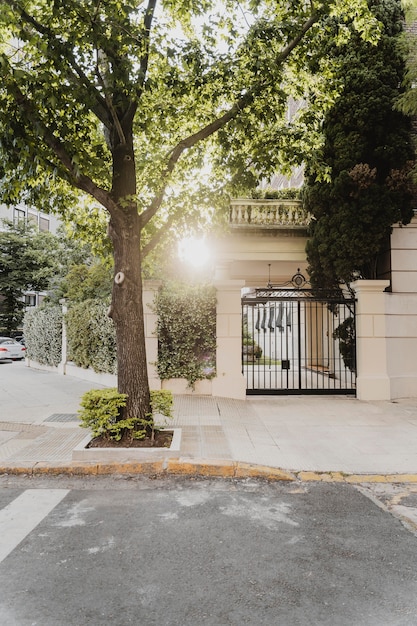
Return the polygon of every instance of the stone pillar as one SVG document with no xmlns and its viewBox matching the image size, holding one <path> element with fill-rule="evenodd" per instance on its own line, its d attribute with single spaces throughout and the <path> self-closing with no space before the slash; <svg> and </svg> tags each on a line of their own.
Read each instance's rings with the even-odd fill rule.
<svg viewBox="0 0 417 626">
<path fill-rule="evenodd" d="M 155 364 L 157 360 L 158 352 L 158 342 L 156 333 L 157 317 L 153 309 L 154 297 L 159 288 L 162 283 L 159 281 L 145 280 L 143 286 L 143 300 L 145 331 L 145 337 L 148 377 L 150 389 L 155 390 L 161 389 L 161 381 L 158 376 L 157 369 Z"/>
<path fill-rule="evenodd" d="M 386 319 L 386 295 L 383 290 L 391 283 L 387 280 L 357 280 L 352 285 L 357 297 L 356 320 L 357 374 L 357 399 L 366 401 L 381 400 L 391 400 L 391 387 L 388 372 Z"/>
<path fill-rule="evenodd" d="M 237 399 L 246 399 L 246 382 L 242 373 L 241 355 L 242 343 L 241 294 L 241 290 L 245 283 L 240 280 L 224 280 L 214 282 L 217 292 L 217 327 L 216 376 L 212 381 L 212 395 Z"/>
</svg>

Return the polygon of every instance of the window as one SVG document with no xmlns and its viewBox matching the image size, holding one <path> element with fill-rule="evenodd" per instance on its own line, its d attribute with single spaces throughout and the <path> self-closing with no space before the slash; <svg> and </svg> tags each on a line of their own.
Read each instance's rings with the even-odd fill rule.
<svg viewBox="0 0 417 626">
<path fill-rule="evenodd" d="M 26 214 L 24 210 L 20 209 L 14 208 L 13 219 L 14 226 L 20 223 L 25 223 L 26 219 Z"/>
<path fill-rule="evenodd" d="M 36 306 L 36 295 L 34 294 L 26 294 L 25 297 L 25 305 L 28 306 Z"/>
<path fill-rule="evenodd" d="M 49 219 L 40 216 L 39 219 L 39 230 L 42 231 L 49 231 Z"/>
<path fill-rule="evenodd" d="M 38 218 L 36 214 L 29 212 L 28 213 L 28 222 L 29 222 L 36 227 L 38 226 Z"/>
</svg>

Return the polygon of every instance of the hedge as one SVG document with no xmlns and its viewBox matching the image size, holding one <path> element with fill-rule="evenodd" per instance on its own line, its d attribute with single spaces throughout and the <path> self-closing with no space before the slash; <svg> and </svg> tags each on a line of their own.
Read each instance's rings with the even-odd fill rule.
<svg viewBox="0 0 417 626">
<path fill-rule="evenodd" d="M 215 375 L 216 347 L 216 292 L 214 287 L 203 285 L 189 285 L 174 283 L 166 284 L 155 296 L 155 309 L 158 319 L 157 323 L 158 351 L 157 370 L 161 380 L 173 378 L 185 378 L 191 387 L 199 380 L 211 378 Z"/>
<path fill-rule="evenodd" d="M 112 320 L 107 316 L 108 303 L 101 300 L 94 299 L 71 305 L 66 315 L 68 354 L 68 359 L 72 361 L 78 366 L 86 369 L 90 366 L 94 371 L 115 374 L 117 373 L 117 364 L 115 330 Z"/>
<path fill-rule="evenodd" d="M 30 359 L 45 365 L 56 366 L 61 362 L 62 354 L 62 308 L 59 306 L 50 306 L 42 308 L 32 308 L 27 311 L 24 318 L 23 331 L 25 339 L 25 344 L 27 349 L 26 356 Z"/>
</svg>

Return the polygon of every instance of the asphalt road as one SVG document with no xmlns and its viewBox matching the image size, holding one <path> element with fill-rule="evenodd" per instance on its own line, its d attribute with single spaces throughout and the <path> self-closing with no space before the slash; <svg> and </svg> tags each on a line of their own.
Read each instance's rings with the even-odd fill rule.
<svg viewBox="0 0 417 626">
<path fill-rule="evenodd" d="M 0 478 L 0 624 L 6 626 L 63 626 L 106 625 L 175 626 L 232 625 L 275 626 L 319 625 L 338 626 L 415 626 L 417 622 L 417 536 L 362 488 L 346 484 L 306 483 L 269 483 L 257 480 L 244 481 L 128 478 L 76 479 L 37 479 L 4 477 Z"/>
</svg>

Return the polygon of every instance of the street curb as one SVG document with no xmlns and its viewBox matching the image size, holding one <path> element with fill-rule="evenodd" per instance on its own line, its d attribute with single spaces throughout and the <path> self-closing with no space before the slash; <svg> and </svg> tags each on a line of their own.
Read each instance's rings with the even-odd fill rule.
<svg viewBox="0 0 417 626">
<path fill-rule="evenodd" d="M 18 463 L 0 466 L 0 475 L 58 476 L 62 475 L 73 476 L 87 476 L 132 475 L 161 476 L 168 475 L 198 477 L 241 478 L 262 478 L 270 481 L 307 482 L 346 483 L 350 484 L 371 483 L 417 483 L 417 474 L 349 474 L 339 472 L 290 471 L 268 466 L 225 460 L 189 459 L 168 458 L 163 460 L 147 462 L 102 463 L 83 462 L 61 463 L 38 462 L 24 465 Z"/>
</svg>

